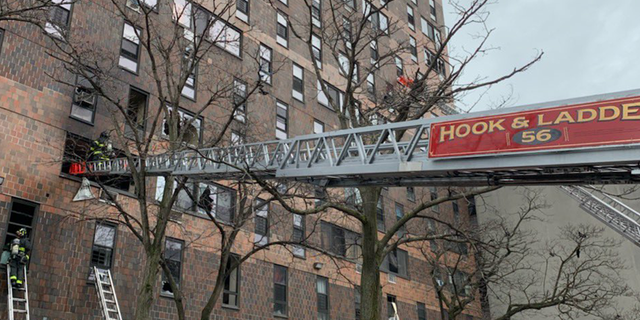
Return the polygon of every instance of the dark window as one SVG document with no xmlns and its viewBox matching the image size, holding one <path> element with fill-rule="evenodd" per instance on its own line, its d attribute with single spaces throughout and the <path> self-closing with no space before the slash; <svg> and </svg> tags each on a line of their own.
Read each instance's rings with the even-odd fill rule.
<svg viewBox="0 0 640 320">
<path fill-rule="evenodd" d="M 377 42 L 378 41 L 373 40 L 370 42 L 370 46 L 371 64 L 373 65 L 377 65 L 377 64 L 379 57 Z"/>
<path fill-rule="evenodd" d="M 403 62 L 401 58 L 397 56 L 394 57 L 396 68 L 398 78 L 399 77 L 404 75 L 404 73 Z"/>
<path fill-rule="evenodd" d="M 418 302 L 417 305 L 417 312 L 418 320 L 427 320 L 427 316 L 425 304 L 423 303 Z"/>
<path fill-rule="evenodd" d="M 445 241 L 444 244 L 445 250 L 453 252 L 462 255 L 467 255 L 468 253 L 468 249 L 467 244 L 463 242 Z"/>
<path fill-rule="evenodd" d="M 45 31 L 50 34 L 57 37 L 65 37 L 67 34 L 70 26 L 70 22 L 71 8 L 72 4 L 67 3 L 55 6 L 49 7 L 49 15 L 45 27 Z M 54 0 L 53 3 L 59 3 L 64 2 L 61 0 Z"/>
<path fill-rule="evenodd" d="M 457 295 L 462 296 L 460 297 L 465 297 L 471 294 L 470 290 L 471 290 L 468 279 L 468 274 L 458 270 L 456 270 L 453 275 L 452 278 L 453 281 L 452 286 L 455 286 L 456 292 L 457 290 Z"/>
<path fill-rule="evenodd" d="M 177 135 L 182 134 L 183 143 L 185 143 L 196 147 L 200 142 L 202 135 L 202 125 L 203 117 L 194 118 L 194 114 L 182 108 L 178 108 L 177 111 L 178 112 Z M 162 132 L 165 137 L 169 137 L 171 128 L 170 123 L 165 118 L 163 121 Z M 169 113 L 175 112 L 173 107 L 167 106 Z M 183 129 L 185 133 L 182 133 Z"/>
<path fill-rule="evenodd" d="M 384 205 L 384 201 L 382 196 L 380 196 L 378 200 L 376 211 L 377 227 L 378 230 L 384 232 L 385 230 L 385 226 Z"/>
<path fill-rule="evenodd" d="M 178 287 L 180 286 L 181 278 L 182 253 L 183 249 L 183 241 L 167 238 L 165 241 L 165 249 L 163 254 L 164 260 L 169 270 L 171 276 L 173 280 Z M 170 284 L 169 279 L 167 274 L 163 272 L 162 276 L 162 280 L 161 293 L 167 295 L 173 295 L 173 291 Z"/>
<path fill-rule="evenodd" d="M 457 202 L 455 200 L 451 202 L 452 204 L 452 208 L 454 219 L 454 220 L 456 223 L 460 223 L 460 215 L 459 206 Z"/>
<path fill-rule="evenodd" d="M 279 265 L 274 265 L 274 314 L 281 316 L 286 316 L 288 311 L 287 310 L 287 282 L 288 284 L 287 268 Z"/>
<path fill-rule="evenodd" d="M 277 26 L 276 30 L 277 38 L 277 43 L 285 47 L 288 47 L 288 24 L 287 17 L 283 14 L 279 12 L 277 12 Z"/>
<path fill-rule="evenodd" d="M 435 0 L 429 0 L 430 12 L 431 19 L 434 21 L 437 21 L 436 8 Z"/>
<path fill-rule="evenodd" d="M 324 188 L 317 186 L 314 188 L 315 207 L 318 207 L 325 203 L 325 201 L 327 197 L 326 191 Z"/>
<path fill-rule="evenodd" d="M 312 22 L 315 26 L 320 28 L 322 26 L 321 11 L 321 0 L 312 0 L 312 6 L 311 10 Z"/>
<path fill-rule="evenodd" d="M 91 267 L 97 267 L 101 269 L 111 269 L 112 264 L 117 226 L 106 223 L 97 223 L 95 228 L 94 239 L 92 248 L 91 263 Z"/>
<path fill-rule="evenodd" d="M 293 75 L 292 96 L 299 101 L 304 101 L 304 69 L 297 64 L 293 63 Z"/>
<path fill-rule="evenodd" d="M 204 36 L 205 39 L 212 42 L 218 47 L 235 56 L 241 57 L 242 40 L 243 36 L 242 31 L 221 18 L 199 6 L 194 6 L 193 12 L 195 23 L 195 28 L 189 26 L 191 23 L 191 13 L 186 13 L 179 18 L 181 23 L 185 20 L 183 25 L 195 32 L 198 35 L 202 35 L 206 30 L 207 32 Z M 186 8 L 185 11 L 190 9 Z M 183 2 L 185 0 L 179 0 Z"/>
<path fill-rule="evenodd" d="M 408 252 L 400 249 L 395 249 L 388 254 L 385 258 L 381 267 L 382 270 L 399 276 L 408 277 Z"/>
<path fill-rule="evenodd" d="M 184 70 L 189 73 L 186 80 L 181 92 L 183 96 L 184 96 L 192 100 L 196 100 L 197 72 L 197 65 L 194 65 L 194 58 L 189 55 L 191 55 L 190 50 L 187 50 L 184 55 Z"/>
<path fill-rule="evenodd" d="M 343 0 L 346 6 L 351 9 L 356 9 L 356 1 L 354 0 Z"/>
<path fill-rule="evenodd" d="M 73 100 L 71 111 L 71 117 L 80 121 L 92 124 L 94 123 L 96 109 L 97 97 L 95 90 L 88 79 L 82 76 L 76 76 L 76 86 L 74 91 Z"/>
<path fill-rule="evenodd" d="M 234 83 L 233 100 L 235 109 L 234 116 L 235 119 L 243 123 L 246 122 L 246 107 L 247 91 L 247 87 L 246 83 L 238 79 L 234 79 Z"/>
<path fill-rule="evenodd" d="M 437 199 L 438 199 L 438 192 L 436 188 L 437 187 L 430 187 L 430 200 L 433 201 Z M 431 207 L 432 211 L 437 213 L 438 211 L 439 213 L 439 205 L 435 205 Z"/>
<path fill-rule="evenodd" d="M 269 231 L 269 203 L 267 203 L 261 199 L 256 200 L 255 215 L 255 236 L 254 243 L 261 245 L 268 243 Z"/>
<path fill-rule="evenodd" d="M 296 214 L 293 214 L 293 229 L 292 240 L 296 242 L 304 242 L 306 237 L 305 216 Z M 301 246 L 294 246 L 292 251 L 295 256 L 300 257 L 305 257 L 305 248 Z"/>
<path fill-rule="evenodd" d="M 249 12 L 249 0 L 237 0 L 236 3 L 236 17 L 246 22 L 248 22 Z"/>
<path fill-rule="evenodd" d="M 312 34 L 312 48 L 313 58 L 316 63 L 318 68 L 322 68 L 322 43 L 321 38 L 314 34 Z"/>
<path fill-rule="evenodd" d="M 407 200 L 414 202 L 416 201 L 415 188 L 413 187 L 408 187 L 406 188 L 407 194 Z"/>
<path fill-rule="evenodd" d="M 238 264 L 239 257 L 235 255 L 231 255 L 228 259 L 225 272 L 229 275 L 225 279 L 223 295 L 222 300 L 222 304 L 226 306 L 237 307 L 239 306 L 239 296 L 240 274 L 239 265 L 231 271 L 232 264 Z"/>
<path fill-rule="evenodd" d="M 276 105 L 276 139 L 288 139 L 288 105 L 285 104 L 277 100 Z"/>
<path fill-rule="evenodd" d="M 27 236 L 33 245 L 34 239 L 32 234 L 35 215 L 38 209 L 38 204 L 19 199 L 12 198 L 10 215 L 7 224 L 6 234 L 4 243 L 6 244 L 16 238 L 16 233 L 19 229 L 24 228 L 27 230 Z"/>
<path fill-rule="evenodd" d="M 395 315 L 397 314 L 397 301 L 395 296 L 391 295 L 387 295 L 387 317 L 390 319 L 396 319 Z"/>
<path fill-rule="evenodd" d="M 414 11 L 412 7 L 408 6 L 407 5 L 407 10 L 409 27 L 413 30 L 415 29 L 415 22 Z"/>
<path fill-rule="evenodd" d="M 124 25 L 121 46 L 119 62 L 119 66 L 123 68 L 132 72 L 137 73 L 138 69 L 140 54 L 140 50 L 139 39 L 138 35 L 141 34 L 141 30 L 134 27 L 128 23 L 125 22 Z"/>
<path fill-rule="evenodd" d="M 367 75 L 367 91 L 370 96 L 375 100 L 375 96 L 376 92 L 375 87 L 375 75 L 373 71 Z"/>
<path fill-rule="evenodd" d="M 324 277 L 318 276 L 316 285 L 317 293 L 318 320 L 329 320 L 329 307 L 328 284 L 328 279 Z"/>
<path fill-rule="evenodd" d="M 1 53 L 2 43 L 3 45 L 4 34 L 4 30 L 2 29 L 0 29 L 0 51 Z"/>
<path fill-rule="evenodd" d="M 235 190 L 212 184 L 199 183 L 198 198 L 192 201 L 197 203 L 197 211 L 201 214 L 208 216 L 207 213 L 217 219 L 231 224 L 234 220 L 236 197 Z"/>
<path fill-rule="evenodd" d="M 359 234 L 332 224 L 323 221 L 321 225 L 322 237 L 322 248 L 336 255 L 350 259 L 359 259 L 361 255 L 360 238 Z"/>
<path fill-rule="evenodd" d="M 260 43 L 259 56 L 260 56 L 259 61 L 259 68 L 260 80 L 261 80 L 271 85 L 272 65 L 272 49 Z"/>
<path fill-rule="evenodd" d="M 401 204 L 396 202 L 395 205 L 395 209 L 396 221 L 400 221 L 404 215 L 404 206 Z M 402 235 L 406 234 L 406 225 L 407 224 L 403 225 L 398 229 L 398 236 L 404 236 Z"/>
<path fill-rule="evenodd" d="M 410 38 L 410 42 L 409 40 L 410 48 L 409 46 L 412 61 L 416 62 L 418 61 L 417 54 L 418 56 L 417 48 L 417 44 L 415 38 L 411 37 Z"/>
<path fill-rule="evenodd" d="M 130 87 L 128 99 L 128 105 L 126 115 L 127 119 L 125 121 L 125 136 L 132 138 L 137 134 L 139 139 L 143 139 L 144 135 L 146 119 L 146 114 L 148 95 L 143 92 Z"/>
<path fill-rule="evenodd" d="M 467 206 L 468 214 L 471 216 L 473 216 L 477 214 L 476 204 L 475 197 L 471 196 L 470 198 L 466 198 L 468 202 Z"/>
<path fill-rule="evenodd" d="M 343 39 L 347 48 L 351 48 L 352 36 L 352 26 L 351 22 L 347 17 L 343 17 Z"/>
</svg>

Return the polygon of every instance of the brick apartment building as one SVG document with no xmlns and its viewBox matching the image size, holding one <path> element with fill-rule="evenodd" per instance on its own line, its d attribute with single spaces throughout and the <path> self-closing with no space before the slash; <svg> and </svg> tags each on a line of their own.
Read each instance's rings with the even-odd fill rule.
<svg viewBox="0 0 640 320">
<path fill-rule="evenodd" d="M 0 234 L 5 242 L 21 227 L 27 227 L 34 247 L 30 264 L 29 283 L 32 319 L 99 319 L 101 315 L 95 288 L 90 279 L 90 270 L 93 265 L 111 269 L 124 319 L 132 318 L 140 274 L 139 266 L 142 249 L 133 235 L 122 226 L 70 218 L 70 212 L 81 210 L 109 210 L 109 204 L 103 201 L 71 202 L 81 183 L 78 178 L 68 174 L 69 163 L 61 160 L 77 141 L 91 141 L 112 124 L 103 102 L 88 106 L 74 102 L 74 87 L 52 80 L 49 74 L 61 72 L 60 63 L 46 53 L 54 47 L 40 30 L 26 24 L 12 22 L 0 24 L 0 175 L 5 181 L 0 187 Z M 338 129 L 337 117 L 317 95 L 317 85 L 306 45 L 292 36 L 282 40 L 287 16 L 292 20 L 309 14 L 300 0 L 250 0 L 237 0 L 227 21 L 234 44 L 220 48 L 208 62 L 212 79 L 223 78 L 230 82 L 237 77 L 234 87 L 242 84 L 242 73 L 248 74 L 253 67 L 252 53 L 261 52 L 260 58 L 279 63 L 279 71 L 274 73 L 265 95 L 257 95 L 247 102 L 245 120 L 232 123 L 232 135 L 242 135 L 248 140 L 269 140 Z M 309 251 L 301 253 L 275 248 L 257 254 L 241 265 L 235 276 L 235 285 L 217 300 L 214 319 L 314 319 L 324 312 L 332 319 L 355 319 L 358 307 L 357 293 L 353 284 L 340 277 L 329 259 Z M 213 246 L 206 237 L 193 244 L 189 235 L 210 233 L 213 225 L 199 214 L 195 204 L 182 201 L 168 232 L 167 249 L 174 251 L 172 270 L 186 294 L 188 319 L 197 319 L 212 287 L 218 262 Z M 149 92 L 153 90 L 145 73 L 149 67 L 146 57 L 121 56 L 121 44 L 131 26 L 110 12 L 109 0 L 82 1 L 54 9 L 69 31 L 80 30 L 85 36 L 99 36 L 104 50 L 122 58 L 113 63 L 123 70 L 120 81 L 128 86 L 128 99 L 146 107 Z M 407 68 L 406 74 L 427 63 L 434 38 L 441 36 L 436 27 L 444 25 L 441 0 L 395 0 L 379 18 L 381 27 L 394 20 L 401 31 L 392 37 L 410 42 L 415 49 L 372 78 L 370 85 L 375 92 L 377 83 L 397 78 L 397 68 Z M 381 276 L 383 291 L 382 315 L 387 315 L 390 300 L 397 303 L 400 318 L 404 320 L 440 319 L 440 309 L 424 257 L 414 250 L 402 248 L 395 271 L 387 267 Z M 384 228 L 421 199 L 437 196 L 438 190 L 417 188 L 387 188 L 382 191 L 380 229 Z M 174 302 L 162 284 L 152 312 L 155 319 L 176 319 Z M 320 52 L 324 65 L 325 78 L 339 97 L 339 84 L 345 81 L 326 49 Z M 188 117 L 191 100 L 196 101 L 208 78 L 201 65 L 198 76 L 184 93 L 186 99 L 180 110 Z M 468 219 L 469 208 L 465 200 L 440 206 L 440 215 Z M 122 202 L 131 203 L 130 181 L 124 179 L 110 187 Z M 169 14 L 172 3 L 183 4 L 184 0 L 144 0 L 139 3 L 157 5 L 157 15 Z M 350 233 L 346 225 L 325 224 L 311 239 L 320 243 L 321 232 Z M 320 22 L 330 14 L 322 4 L 331 0 L 314 0 L 313 16 Z M 238 250 L 244 250 L 253 245 L 255 224 L 250 224 Z M 205 114 L 197 123 L 199 134 L 216 120 L 216 114 Z M 351 262 L 349 270 L 339 270 L 348 278 L 358 281 L 357 264 Z M 357 13 L 365 4 L 361 0 L 343 1 Z M 478 302 L 465 316 L 470 319 L 482 316 Z M 7 315 L 6 298 L 0 298 L 0 314 Z M 286 214 L 275 204 L 269 208 L 269 214 Z M 320 299 L 329 303 L 327 308 L 319 311 Z M 287 230 L 283 227 L 269 231 L 274 235 Z M 6 295 L 6 283 L 2 282 L 0 295 Z M 274 297 L 275 286 L 285 297 Z M 286 227 L 305 229 L 305 225 L 294 224 Z M 324 264 L 323 268 L 313 268 L 316 261 Z M 229 189 L 229 200 L 234 201 L 233 190 Z M 393 45 L 391 40 L 378 46 Z M 200 10 L 207 10 L 207 0 Z M 162 184 L 158 179 L 152 189 Z"/>
</svg>

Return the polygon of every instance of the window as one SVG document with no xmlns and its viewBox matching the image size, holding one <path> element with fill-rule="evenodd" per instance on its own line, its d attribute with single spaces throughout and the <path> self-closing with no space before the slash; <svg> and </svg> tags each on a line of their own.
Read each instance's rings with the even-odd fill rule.
<svg viewBox="0 0 640 320">
<path fill-rule="evenodd" d="M 370 96 L 375 100 L 375 75 L 373 71 L 367 75 L 367 91 Z"/>
<path fill-rule="evenodd" d="M 274 265 L 274 314 L 280 316 L 286 316 L 287 314 L 287 268 L 279 265 Z"/>
<path fill-rule="evenodd" d="M 408 277 L 408 252 L 400 249 L 395 249 L 388 254 L 385 258 L 381 267 L 382 270 L 392 274 L 397 275 L 404 277 Z"/>
<path fill-rule="evenodd" d="M 427 316 L 425 304 L 423 303 L 418 302 L 417 305 L 417 312 L 418 320 L 427 320 Z"/>
<path fill-rule="evenodd" d="M 227 306 L 238 308 L 239 304 L 239 295 L 240 275 L 239 264 L 238 266 L 239 257 L 236 255 L 231 255 L 228 260 L 226 265 L 225 272 L 228 275 L 225 279 L 222 300 L 222 305 Z M 232 271 L 231 269 L 233 264 L 237 265 Z"/>
<path fill-rule="evenodd" d="M 410 202 L 415 202 L 416 200 L 415 188 L 413 187 L 408 187 L 406 188 L 407 194 L 407 200 L 412 201 Z"/>
<path fill-rule="evenodd" d="M 249 0 L 237 0 L 236 3 L 236 17 L 241 20 L 248 23 L 249 17 Z"/>
<path fill-rule="evenodd" d="M 192 114 L 185 110 L 180 108 L 177 109 L 178 114 L 177 133 L 181 133 L 184 129 L 183 142 L 195 146 L 199 144 L 202 132 L 201 128 L 202 124 L 202 117 L 195 118 Z M 165 118 L 163 122 L 162 132 L 165 137 L 169 137 L 171 129 L 171 123 Z M 173 114 L 175 112 L 171 106 L 167 106 L 169 114 Z"/>
<path fill-rule="evenodd" d="M 433 62 L 435 57 L 433 53 L 429 50 L 426 48 L 424 48 L 424 55 L 425 63 L 427 66 L 428 68 Z"/>
<path fill-rule="evenodd" d="M 384 205 L 384 201 L 382 196 L 380 196 L 377 204 L 376 211 L 377 229 L 380 231 L 384 232 L 385 230 L 385 224 Z"/>
<path fill-rule="evenodd" d="M 360 191 L 358 188 L 352 187 L 348 187 L 344 189 L 346 203 L 351 206 L 358 206 L 362 205 L 362 200 L 361 196 Z"/>
<path fill-rule="evenodd" d="M 436 188 L 437 187 L 430 187 L 430 200 L 433 201 L 437 199 L 438 199 L 438 192 Z M 435 205 L 431 207 L 431 210 L 436 213 L 439 213 L 439 205 Z"/>
<path fill-rule="evenodd" d="M 404 214 L 404 208 L 402 204 L 396 202 L 395 205 L 395 207 L 396 221 L 400 221 L 403 218 Z M 402 237 L 407 232 L 406 229 L 406 224 L 402 226 L 401 226 L 398 231 L 398 236 Z"/>
<path fill-rule="evenodd" d="M 313 25 L 319 28 L 322 26 L 322 20 L 321 16 L 322 12 L 321 5 L 321 0 L 312 0 L 311 16 Z"/>
<path fill-rule="evenodd" d="M 277 38 L 276 36 L 277 43 L 285 47 L 288 47 L 288 24 L 287 17 L 283 14 L 279 12 L 277 12 L 277 26 L 276 30 Z"/>
<path fill-rule="evenodd" d="M 91 269 L 95 266 L 95 267 L 106 270 L 110 269 L 112 265 L 117 226 L 112 224 L 104 223 L 97 223 L 95 228 L 94 239 L 92 247 L 91 264 L 90 263 Z M 93 280 L 93 270 L 90 272 L 90 280 Z"/>
<path fill-rule="evenodd" d="M 456 292 L 458 296 L 465 297 L 471 295 L 471 291 L 472 289 L 469 283 L 468 279 L 469 275 L 466 273 L 459 270 L 456 270 L 451 278 L 452 280 L 452 286 L 455 286 Z"/>
<path fill-rule="evenodd" d="M 415 31 L 415 22 L 414 11 L 412 7 L 411 6 L 407 6 L 408 24 L 410 29 Z"/>
<path fill-rule="evenodd" d="M 237 146 L 241 145 L 245 143 L 245 138 L 243 134 L 239 132 L 235 131 L 231 131 L 231 136 L 230 145 L 233 146 Z"/>
<path fill-rule="evenodd" d="M 336 255 L 350 259 L 356 260 L 361 258 L 361 251 L 359 234 L 327 222 L 322 221 L 321 224 L 322 244 L 322 248 Z"/>
<path fill-rule="evenodd" d="M 317 35 L 313 34 L 312 35 L 312 48 L 313 58 L 318 68 L 322 69 L 322 44 L 321 40 Z"/>
<path fill-rule="evenodd" d="M 265 203 L 265 201 L 261 199 L 257 199 L 255 206 L 255 234 L 254 243 L 258 245 L 266 245 L 269 241 L 269 221 L 268 217 L 269 211 L 269 203 Z"/>
<path fill-rule="evenodd" d="M 426 33 L 424 29 L 423 28 L 423 32 L 429 38 L 435 41 L 436 37 L 435 36 L 436 29 L 435 28 L 432 24 L 428 23 L 427 24 L 426 29 Z"/>
<path fill-rule="evenodd" d="M 226 21 L 210 12 L 199 6 L 194 6 L 192 13 L 190 3 L 185 4 L 185 0 L 174 0 L 174 19 L 179 16 L 178 22 L 186 28 L 185 33 L 185 37 L 192 40 L 194 33 L 211 42 L 225 51 L 237 57 L 241 57 L 242 38 L 243 36 L 241 31 Z M 193 27 L 191 16 L 193 15 Z"/>
<path fill-rule="evenodd" d="M 333 106 L 339 107 L 341 110 L 344 97 L 344 93 L 339 90 L 330 84 L 325 82 L 326 89 L 329 97 L 331 97 L 332 101 L 332 105 L 329 104 L 329 98 L 325 94 L 321 87 L 320 82 L 317 82 L 318 92 L 318 102 L 322 105 L 330 109 L 335 111 Z"/>
<path fill-rule="evenodd" d="M 430 16 L 433 21 L 437 21 L 436 14 L 436 7 L 435 0 L 429 0 L 430 12 Z"/>
<path fill-rule="evenodd" d="M 324 204 L 327 197 L 326 190 L 323 188 L 319 186 L 316 186 L 314 189 L 314 195 L 315 201 L 314 199 L 315 207 L 318 207 Z"/>
<path fill-rule="evenodd" d="M 218 220 L 230 223 L 234 221 L 236 198 L 235 190 L 212 184 L 199 183 L 197 193 L 198 198 L 197 205 L 197 212 L 209 218 L 209 214 Z"/>
<path fill-rule="evenodd" d="M 67 32 L 69 31 L 70 23 L 71 8 L 72 4 L 68 3 L 68 1 L 60 0 L 52 0 L 52 3 L 58 4 L 57 6 L 53 6 L 49 8 L 49 13 L 45 27 L 45 31 L 49 34 L 56 37 L 62 38 L 66 37 Z"/>
<path fill-rule="evenodd" d="M 297 64 L 293 63 L 293 76 L 292 97 L 302 102 L 304 101 L 304 69 Z"/>
<path fill-rule="evenodd" d="M 451 202 L 452 206 L 453 216 L 454 216 L 454 220 L 456 223 L 460 223 L 460 215 L 459 206 L 457 202 L 455 200 Z"/>
<path fill-rule="evenodd" d="M 468 214 L 471 216 L 475 216 L 477 213 L 476 203 L 474 195 L 469 198 L 464 198 L 468 200 L 467 206 Z"/>
<path fill-rule="evenodd" d="M 0 29 L 0 50 L 1 50 L 4 37 L 4 30 L 2 29 Z"/>
<path fill-rule="evenodd" d="M 439 75 L 444 76 L 446 72 L 445 67 L 445 62 L 440 58 L 438 58 L 435 68 L 436 71 Z"/>
<path fill-rule="evenodd" d="M 165 250 L 163 254 L 164 259 L 170 272 L 172 278 L 179 288 L 181 277 L 182 253 L 183 249 L 183 242 L 178 240 L 167 238 L 165 241 Z M 161 294 L 169 295 L 173 295 L 173 291 L 169 282 L 168 275 L 163 272 L 162 275 L 162 279 Z"/>
<path fill-rule="evenodd" d="M 272 65 L 272 49 L 268 47 L 263 44 L 260 44 L 259 54 L 260 56 L 259 64 L 259 68 L 260 80 L 265 82 L 271 85 Z"/>
<path fill-rule="evenodd" d="M 238 79 L 234 79 L 233 87 L 234 85 L 233 98 L 235 110 L 234 113 L 234 119 L 243 123 L 247 122 L 246 121 L 246 107 L 247 87 L 246 83 Z"/>
<path fill-rule="evenodd" d="M 276 139 L 288 139 L 288 106 L 280 101 L 276 101 Z"/>
<path fill-rule="evenodd" d="M 127 6 L 139 12 L 140 12 L 140 4 L 141 4 L 155 11 L 157 11 L 157 0 L 128 0 L 127 2 Z"/>
<path fill-rule="evenodd" d="M 319 121 L 314 119 L 314 123 L 313 132 L 314 134 L 323 133 L 325 129 L 324 128 L 325 124 Z"/>
<path fill-rule="evenodd" d="M 97 96 L 93 87 L 88 79 L 81 76 L 76 76 L 76 87 L 74 91 L 73 101 L 70 116 L 75 119 L 88 123 L 93 124 L 96 110 Z"/>
<path fill-rule="evenodd" d="M 316 284 L 317 297 L 318 315 L 318 320 L 329 320 L 329 307 L 328 284 L 328 279 L 324 277 L 318 276 Z"/>
<path fill-rule="evenodd" d="M 427 20 L 423 17 L 421 17 L 421 30 L 423 34 L 428 35 L 429 31 L 429 24 Z"/>
<path fill-rule="evenodd" d="M 305 225 L 305 216 L 296 214 L 293 214 L 293 229 L 292 240 L 296 242 L 303 242 L 306 236 Z M 301 246 L 294 246 L 293 250 L 293 254 L 298 257 L 305 257 L 305 248 Z"/>
<path fill-rule="evenodd" d="M 410 40 L 409 42 L 410 48 L 409 46 L 412 61 L 417 62 L 418 62 L 418 59 L 417 54 L 418 56 L 416 39 L 410 36 Z"/>
<path fill-rule="evenodd" d="M 195 100 L 196 94 L 196 83 L 197 69 L 197 65 L 192 65 L 194 64 L 194 60 L 191 56 L 190 50 L 186 50 L 184 56 L 184 67 L 185 71 L 189 73 L 186 80 L 181 92 L 182 95 L 192 100 Z"/>
<path fill-rule="evenodd" d="M 129 92 L 127 109 L 126 113 L 125 130 L 125 136 L 131 138 L 137 136 L 139 140 L 144 138 L 146 115 L 146 111 L 148 98 L 147 94 L 134 88 L 130 88 Z"/>
<path fill-rule="evenodd" d="M 363 12 L 365 16 L 368 16 L 368 20 L 372 23 L 373 30 L 379 30 L 386 34 L 390 33 L 389 32 L 388 27 L 388 17 L 372 5 L 369 1 L 365 0 L 363 3 Z M 374 13 L 370 13 L 374 11 Z"/>
<path fill-rule="evenodd" d="M 138 73 L 138 68 L 140 55 L 140 51 L 139 40 L 138 35 L 141 34 L 141 30 L 135 28 L 130 24 L 125 22 L 124 24 L 122 40 L 119 61 L 119 66 L 125 69 L 134 73 Z"/>
<path fill-rule="evenodd" d="M 377 42 L 376 40 L 371 40 L 370 45 L 371 64 L 376 67 L 378 66 L 378 62 L 379 56 Z"/>
<path fill-rule="evenodd" d="M 352 46 L 352 26 L 351 22 L 347 17 L 343 16 L 343 29 L 342 31 L 343 39 L 345 42 L 345 46 L 350 49 Z"/>
<path fill-rule="evenodd" d="M 398 78 L 399 77 L 404 75 L 404 72 L 403 63 L 400 57 L 396 56 L 394 57 L 396 68 Z"/>
<path fill-rule="evenodd" d="M 192 23 L 191 16 L 192 16 L 191 3 L 187 0 L 173 0 L 173 4 L 172 17 L 176 21 L 182 26 L 189 29 L 191 28 L 191 21 Z"/>
<path fill-rule="evenodd" d="M 348 10 L 355 10 L 356 8 L 356 1 L 354 0 L 343 0 Z"/>
<path fill-rule="evenodd" d="M 16 233 L 19 229 L 24 228 L 27 230 L 27 235 L 33 245 L 34 241 L 33 232 L 33 225 L 35 216 L 38 210 L 38 204 L 19 199 L 12 198 L 11 203 L 9 219 L 7 225 L 5 240 L 5 245 L 9 243 L 16 238 Z"/>
<path fill-rule="evenodd" d="M 361 294 L 360 287 L 356 286 L 354 289 L 355 293 L 355 319 L 357 320 L 361 320 Z"/>
<path fill-rule="evenodd" d="M 394 320 L 398 318 L 396 318 L 397 312 L 397 301 L 395 296 L 391 295 L 387 295 L 387 316 L 389 320 Z"/>
<path fill-rule="evenodd" d="M 288 5 L 288 0 L 279 0 L 279 2 L 284 3 L 282 4 Z"/>
</svg>

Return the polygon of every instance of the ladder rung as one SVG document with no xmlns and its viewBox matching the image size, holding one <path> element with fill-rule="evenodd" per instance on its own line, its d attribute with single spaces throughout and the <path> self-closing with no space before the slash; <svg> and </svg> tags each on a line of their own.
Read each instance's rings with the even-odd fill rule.
<svg viewBox="0 0 640 320">
<path fill-rule="evenodd" d="M 27 310 L 21 309 L 14 309 L 14 313 L 27 313 Z"/>
<path fill-rule="evenodd" d="M 106 304 L 107 303 L 111 303 L 115 304 L 115 301 L 107 299 L 105 299 Z"/>
<path fill-rule="evenodd" d="M 106 282 L 100 281 L 100 284 L 105 285 L 111 286 L 109 285 L 112 285 L 108 282 Z"/>
<path fill-rule="evenodd" d="M 115 309 L 111 309 L 107 308 L 107 311 L 110 312 L 117 312 L 117 310 Z"/>
<path fill-rule="evenodd" d="M 13 298 L 13 301 L 20 302 L 26 302 L 26 299 L 22 298 Z"/>
</svg>

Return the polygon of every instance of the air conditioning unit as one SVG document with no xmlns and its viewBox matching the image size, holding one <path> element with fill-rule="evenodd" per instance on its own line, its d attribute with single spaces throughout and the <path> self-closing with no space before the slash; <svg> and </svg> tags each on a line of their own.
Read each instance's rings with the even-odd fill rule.
<svg viewBox="0 0 640 320">
<path fill-rule="evenodd" d="M 388 276 L 388 282 L 390 283 L 394 283 L 394 284 L 396 283 L 396 279 L 397 279 L 395 274 L 393 274 L 389 273 Z"/>
<path fill-rule="evenodd" d="M 141 12 L 140 9 L 140 5 L 139 0 L 127 0 L 127 7 L 139 13 Z"/>
</svg>

